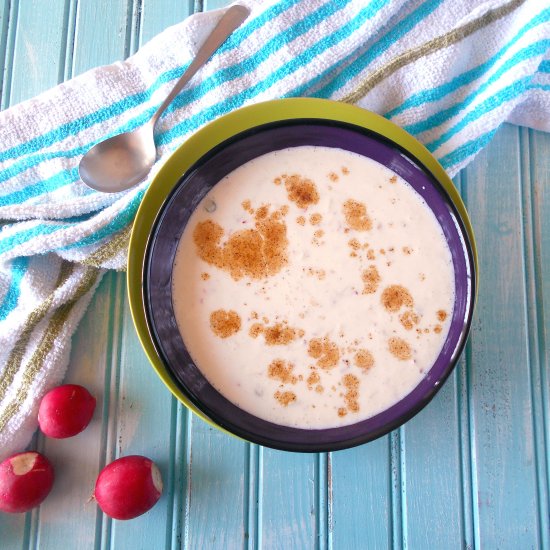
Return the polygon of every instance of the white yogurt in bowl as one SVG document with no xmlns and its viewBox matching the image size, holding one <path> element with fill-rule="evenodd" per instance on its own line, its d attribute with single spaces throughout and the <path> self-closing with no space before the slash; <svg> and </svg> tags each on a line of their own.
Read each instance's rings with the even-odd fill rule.
<svg viewBox="0 0 550 550">
<path fill-rule="evenodd" d="M 274 424 L 307 429 L 335 428 L 363 421 L 393 406 L 420 383 L 438 356 L 447 337 L 455 299 L 452 256 L 438 221 L 420 195 L 400 176 L 370 158 L 335 147 L 300 146 L 266 153 L 236 168 L 211 189 L 192 213 L 178 245 L 172 276 L 172 300 L 177 323 L 189 355 L 212 386 L 240 409 Z"/>
</svg>

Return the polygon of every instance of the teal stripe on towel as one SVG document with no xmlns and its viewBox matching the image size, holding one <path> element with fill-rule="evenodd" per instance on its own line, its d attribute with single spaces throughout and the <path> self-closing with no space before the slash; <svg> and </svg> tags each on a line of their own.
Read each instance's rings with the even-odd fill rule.
<svg viewBox="0 0 550 550">
<path fill-rule="evenodd" d="M 325 86 L 311 94 L 311 96 L 325 98 L 333 97 L 336 92 L 346 85 L 395 42 L 401 39 L 411 31 L 437 8 L 444 0 L 431 0 L 423 3 L 414 11 L 393 27 L 382 37 L 376 42 L 362 55 L 342 71 L 338 76 Z"/>
<path fill-rule="evenodd" d="M 472 155 L 478 152 L 488 144 L 496 133 L 497 129 L 496 128 L 472 140 L 465 143 L 439 159 L 439 161 L 445 169 L 462 162 Z"/>
<path fill-rule="evenodd" d="M 532 74 L 516 81 L 510 85 L 502 89 L 497 93 L 488 98 L 471 111 L 455 125 L 447 131 L 442 134 L 439 138 L 429 143 L 425 144 L 428 149 L 433 152 L 440 146 L 466 127 L 469 124 L 491 111 L 498 108 L 503 104 L 512 100 L 523 93 L 527 89 L 532 78 Z"/>
<path fill-rule="evenodd" d="M 60 224 L 56 222 L 51 222 L 48 224 L 40 223 L 30 228 L 18 232 L 6 238 L 0 240 L 0 255 L 5 253 L 22 244 L 23 244 L 36 237 L 48 235 L 61 229 L 65 229 L 70 227 L 74 227 L 74 225 L 66 224 Z"/>
<path fill-rule="evenodd" d="M 210 78 L 201 83 L 194 89 L 183 90 L 174 101 L 170 107 L 171 110 L 176 110 L 184 106 L 191 101 L 196 101 L 212 91 L 224 83 L 253 72 L 264 62 L 293 41 L 322 23 L 333 15 L 347 6 L 352 0 L 341 0 L 337 2 L 330 2 L 322 6 L 297 23 L 282 34 L 278 35 L 264 45 L 252 56 L 244 60 L 240 64 L 222 69 Z M 371 0 L 371 4 L 366 8 L 372 16 L 386 4 L 389 0 Z"/>
<path fill-rule="evenodd" d="M 240 94 L 239 98 L 227 98 L 218 104 L 199 113 L 176 126 L 166 134 L 157 134 L 157 144 L 165 144 L 185 133 L 192 131 L 214 118 L 242 105 L 250 96 L 251 90 L 255 91 L 256 95 L 273 84 L 279 79 L 310 62 L 312 58 L 355 32 L 363 23 L 374 15 L 386 4 L 388 0 L 373 0 L 370 5 L 361 10 L 357 16 L 332 35 L 325 37 L 310 50 L 279 69 L 268 81 L 264 81 Z M 15 196 L 11 194 L 0 197 L 0 205 L 10 205 L 39 196 L 45 192 L 42 188 L 43 182 L 39 181 L 26 187 Z M 319 22 L 335 9 L 332 3 L 321 11 L 313 12 L 312 19 L 305 18 L 296 25 L 296 33 L 301 33 L 306 31 L 310 25 Z M 72 178 L 67 177 L 65 172 L 49 178 L 47 192 L 78 180 L 77 174 L 72 174 Z M 138 126 L 146 120 L 154 109 L 147 113 L 139 115 L 139 123 L 134 119 L 110 134 L 112 135 Z M 70 152 L 71 156 L 83 154 L 91 145 L 74 149 Z M 279 36 L 276 41 L 276 48 L 284 46 L 285 39 Z M 184 102 L 186 97 L 184 92 L 177 102 Z M 213 83 L 216 79 L 214 74 L 209 81 Z M 268 46 L 263 55 L 267 55 L 270 50 Z M 59 152 L 51 154 L 59 157 Z M 225 103 L 229 107 L 222 107 Z M 202 93 L 207 93 L 206 88 Z"/>
<path fill-rule="evenodd" d="M 0 181 L 5 181 L 18 175 L 25 171 L 34 167 L 46 161 L 58 158 L 70 158 L 84 154 L 94 145 L 98 142 L 118 134 L 133 130 L 148 121 L 156 110 L 156 107 L 150 107 L 143 112 L 121 125 L 91 142 L 82 146 L 67 150 L 61 150 L 44 153 L 39 153 L 23 159 L 11 165 L 0 173 Z M 10 193 L 0 197 L 0 205 L 18 203 L 22 199 L 14 199 L 10 197 Z M 29 192 L 29 199 L 41 193 L 34 193 L 29 187 L 42 183 L 40 182 L 31 184 L 19 191 Z M 54 190 L 63 183 L 59 183 L 56 187 L 53 183 L 51 190 Z"/>
<path fill-rule="evenodd" d="M 386 118 L 392 118 L 409 109 L 416 108 L 427 103 L 435 102 L 439 100 L 463 86 L 470 84 L 475 80 L 479 78 L 495 65 L 508 51 L 511 47 L 519 41 L 528 31 L 537 26 L 548 21 L 550 17 L 550 9 L 546 9 L 531 20 L 504 46 L 493 56 L 485 62 L 467 71 L 458 75 L 451 80 L 437 87 L 424 90 L 415 94 L 396 107 L 385 114 Z"/>
<path fill-rule="evenodd" d="M 13 259 L 11 266 L 11 279 L 9 287 L 0 304 L 0 321 L 3 321 L 7 316 L 17 305 L 21 289 L 21 281 L 27 270 L 29 261 L 29 257 L 21 257 Z"/>
<path fill-rule="evenodd" d="M 129 202 L 114 218 L 92 234 L 85 237 L 76 243 L 63 247 L 58 250 L 63 250 L 90 245 L 99 241 L 122 229 L 132 221 L 145 191 L 141 189 Z M 77 227 L 79 223 L 67 223 L 52 222 L 48 223 L 41 223 L 13 234 L 7 238 L 0 240 L 0 255 L 18 246 L 38 237 L 51 234 L 72 227 Z M 56 250 L 52 246 L 49 250 Z"/>
<path fill-rule="evenodd" d="M 441 125 L 464 109 L 469 105 L 480 95 L 501 78 L 501 76 L 514 67 L 525 60 L 545 53 L 550 45 L 550 40 L 542 40 L 531 45 L 518 52 L 504 63 L 490 78 L 469 94 L 461 101 L 456 103 L 450 107 L 442 110 L 421 121 L 408 125 L 404 126 L 404 129 L 411 133 L 416 135 Z"/>
<path fill-rule="evenodd" d="M 36 184 L 29 185 L 19 190 L 4 196 L 0 196 L 0 206 L 9 206 L 15 204 L 20 204 L 30 199 L 40 195 L 50 193 L 65 185 L 73 182 L 79 179 L 78 167 L 70 170 L 65 170 L 58 173 L 45 180 L 42 180 Z"/>
<path fill-rule="evenodd" d="M 145 190 L 140 190 L 123 209 L 111 220 L 92 234 L 85 237 L 79 241 L 70 245 L 58 249 L 60 250 L 67 250 L 76 247 L 80 247 L 94 244 L 122 229 L 132 221 L 143 196 Z M 0 255 L 18 246 L 38 237 L 51 234 L 72 227 L 77 227 L 79 223 L 67 223 L 51 222 L 36 225 L 13 234 L 7 238 L 0 240 Z M 52 246 L 49 250 L 56 250 Z M 82 216 L 83 221 L 87 216 Z"/>
<path fill-rule="evenodd" d="M 95 244 L 103 239 L 112 235 L 123 229 L 125 227 L 133 220 L 143 196 L 146 190 L 140 190 L 121 211 L 110 221 L 108 223 L 92 234 L 74 243 L 59 249 L 60 250 L 69 250 Z"/>
<path fill-rule="evenodd" d="M 542 84 L 534 83 L 536 84 L 532 84 L 527 88 L 531 89 L 535 89 L 545 91 L 550 91 L 550 84 Z"/>
<path fill-rule="evenodd" d="M 186 65 L 163 73 L 147 90 L 134 94 L 105 107 L 66 123 L 44 134 L 0 153 L 0 162 L 4 162 L 13 158 L 20 158 L 29 155 L 63 140 L 70 135 L 77 134 L 81 131 L 120 115 L 129 110 L 149 100 L 153 93 L 166 83 L 179 77 L 187 67 Z"/>
<path fill-rule="evenodd" d="M 363 24 L 375 14 L 384 0 L 374 0 L 371 4 L 360 11 L 355 18 L 349 21 L 339 29 L 331 34 L 323 37 L 318 42 L 283 66 L 276 70 L 267 78 L 244 91 L 232 97 L 223 99 L 216 104 L 198 113 L 163 133 L 158 135 L 157 143 L 166 145 L 184 133 L 196 130 L 197 128 L 215 118 L 240 107 L 247 101 L 252 99 L 260 93 L 268 89 L 282 79 L 304 66 L 308 65 L 313 59 L 360 29 Z"/>
</svg>

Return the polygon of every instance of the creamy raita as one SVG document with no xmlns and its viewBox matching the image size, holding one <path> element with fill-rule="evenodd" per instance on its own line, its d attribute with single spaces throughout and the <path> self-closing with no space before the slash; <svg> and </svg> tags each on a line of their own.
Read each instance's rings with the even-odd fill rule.
<svg viewBox="0 0 550 550">
<path fill-rule="evenodd" d="M 278 424 L 302 428 L 317 429 L 346 425 L 371 417 L 399 401 L 418 384 L 437 358 L 448 333 L 454 300 L 454 273 L 449 249 L 435 215 L 411 186 L 395 173 L 371 159 L 336 148 L 305 146 L 271 152 L 242 165 L 213 187 L 194 211 L 182 235 L 173 269 L 173 302 L 178 325 L 191 357 L 209 382 L 230 401 L 255 416 Z"/>
</svg>

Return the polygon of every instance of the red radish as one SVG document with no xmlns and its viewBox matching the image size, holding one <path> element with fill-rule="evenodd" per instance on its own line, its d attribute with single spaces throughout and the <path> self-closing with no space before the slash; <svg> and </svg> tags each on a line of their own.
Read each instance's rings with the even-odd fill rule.
<svg viewBox="0 0 550 550">
<path fill-rule="evenodd" d="M 38 418 L 40 428 L 46 436 L 59 439 L 71 437 L 83 431 L 91 421 L 96 405 L 96 399 L 83 387 L 79 385 L 68 384 L 54 388 L 44 396 L 40 404 Z"/>
<path fill-rule="evenodd" d="M 101 509 L 111 518 L 124 520 L 131 519 L 143 514 L 153 507 L 160 497 L 163 487 L 160 471 L 153 461 L 145 457 L 137 455 L 133 455 L 120 458 L 106 466 L 100 473 L 96 481 L 94 497 Z"/>
<path fill-rule="evenodd" d="M 25 512 L 39 505 L 48 495 L 52 487 L 54 479 L 54 470 L 47 458 L 36 452 L 22 452 L 11 456 L 0 464 L 0 511 L 11 513 L 18 513 Z"/>
</svg>

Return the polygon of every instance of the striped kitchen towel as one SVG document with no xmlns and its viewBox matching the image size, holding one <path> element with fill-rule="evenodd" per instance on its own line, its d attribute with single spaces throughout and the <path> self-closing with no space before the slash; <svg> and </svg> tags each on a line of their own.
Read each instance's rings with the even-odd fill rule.
<svg viewBox="0 0 550 550">
<path fill-rule="evenodd" d="M 69 360 L 70 340 L 105 269 L 124 269 L 129 232 L 137 208 L 150 181 L 167 155 L 206 123 L 241 106 L 274 98 L 308 96 L 337 99 L 381 113 L 416 136 L 434 153 L 452 177 L 487 144 L 504 120 L 544 130 L 550 130 L 550 5 L 548 0 L 241 0 L 253 9 L 251 15 L 178 97 L 157 126 L 156 142 L 160 159 L 146 182 L 126 192 L 107 195 L 90 190 L 79 180 L 77 166 L 82 154 L 102 138 L 138 127 L 150 117 L 189 62 L 204 37 L 220 17 L 220 12 L 197 14 L 157 36 L 126 61 L 92 70 L 35 98 L 0 113 L 0 215 L 3 221 L 0 237 L 0 458 L 27 445 L 36 425 L 37 403 L 44 392 L 63 379 Z"/>
</svg>

